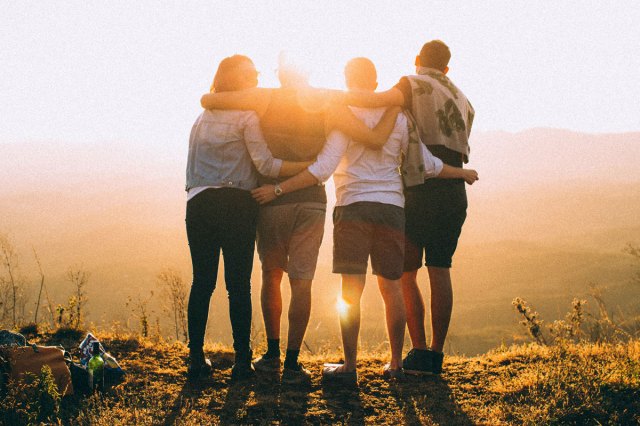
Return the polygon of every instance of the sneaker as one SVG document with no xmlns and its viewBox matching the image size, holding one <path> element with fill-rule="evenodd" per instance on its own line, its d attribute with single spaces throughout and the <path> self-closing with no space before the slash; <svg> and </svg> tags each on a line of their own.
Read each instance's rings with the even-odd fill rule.
<svg viewBox="0 0 640 426">
<path fill-rule="evenodd" d="M 246 362 L 237 362 L 232 366 L 231 377 L 231 381 L 234 382 L 243 381 L 255 378 L 256 374 L 256 371 L 251 363 L 251 362 L 246 363 Z"/>
<path fill-rule="evenodd" d="M 279 357 L 267 358 L 266 359 L 264 355 L 253 362 L 253 366 L 257 372 L 269 373 L 273 373 L 280 372 L 281 362 Z"/>
<path fill-rule="evenodd" d="M 190 356 L 188 365 L 187 370 L 187 376 L 188 380 L 193 381 L 209 377 L 212 372 L 212 365 L 209 359 L 208 359 L 202 354 L 198 354 L 194 356 Z"/>
<path fill-rule="evenodd" d="M 283 384 L 291 385 L 311 385 L 311 372 L 303 367 L 299 362 L 296 369 L 284 367 L 281 380 Z"/>
<path fill-rule="evenodd" d="M 424 375 L 441 374 L 442 370 L 443 354 L 430 350 L 423 350 L 411 349 L 403 361 L 403 368 L 405 373 L 413 375 Z"/>
<path fill-rule="evenodd" d="M 256 374 L 256 371 L 251 361 L 252 357 L 252 352 L 244 353 L 245 354 L 236 353 L 235 358 L 235 362 L 232 367 L 231 376 L 231 381 L 233 382 L 242 381 L 255 378 Z"/>
<path fill-rule="evenodd" d="M 405 374 L 404 373 L 403 368 L 391 369 L 389 363 L 386 363 L 383 369 L 383 374 L 382 374 L 384 379 L 389 381 L 392 380 L 400 381 L 404 379 L 405 378 Z"/>
<path fill-rule="evenodd" d="M 339 383 L 345 385 L 357 385 L 358 376 L 357 375 L 357 371 L 348 371 L 346 372 L 337 370 L 344 364 L 325 364 L 322 373 L 322 378 L 323 382 L 330 383 Z"/>
<path fill-rule="evenodd" d="M 437 352 L 429 350 L 428 353 L 430 354 L 431 360 L 432 366 L 431 364 L 433 374 L 439 375 L 442 373 L 442 369 L 444 354 L 442 353 Z"/>
</svg>

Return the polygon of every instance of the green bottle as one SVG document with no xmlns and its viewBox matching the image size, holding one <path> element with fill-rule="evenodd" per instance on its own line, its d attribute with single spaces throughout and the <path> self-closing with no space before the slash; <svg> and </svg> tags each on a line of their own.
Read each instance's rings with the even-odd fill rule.
<svg viewBox="0 0 640 426">
<path fill-rule="evenodd" d="M 88 361 L 89 384 L 90 389 L 93 390 L 97 389 L 102 390 L 104 386 L 104 361 L 100 354 L 100 342 L 93 342 L 92 351 L 93 357 Z"/>
</svg>

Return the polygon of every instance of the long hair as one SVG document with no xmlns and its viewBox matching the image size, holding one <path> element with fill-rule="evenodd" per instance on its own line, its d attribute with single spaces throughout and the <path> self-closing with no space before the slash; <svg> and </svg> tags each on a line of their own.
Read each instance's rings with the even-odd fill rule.
<svg viewBox="0 0 640 426">
<path fill-rule="evenodd" d="M 238 68 L 244 63 L 254 64 L 249 57 L 242 55 L 236 55 L 224 58 L 219 65 L 213 80 L 211 87 L 211 92 L 233 91 L 238 89 Z"/>
</svg>

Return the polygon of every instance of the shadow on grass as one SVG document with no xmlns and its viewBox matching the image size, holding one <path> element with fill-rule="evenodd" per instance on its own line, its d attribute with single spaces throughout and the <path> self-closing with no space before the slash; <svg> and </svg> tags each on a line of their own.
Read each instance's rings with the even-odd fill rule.
<svg viewBox="0 0 640 426">
<path fill-rule="evenodd" d="M 167 415 L 163 424 L 167 426 L 175 424 L 178 417 L 182 415 L 181 410 L 184 406 L 192 405 L 190 404 L 200 392 L 202 388 L 200 384 L 195 386 L 188 382 L 185 383 L 173 402 L 172 406 Z"/>
<path fill-rule="evenodd" d="M 289 424 L 293 425 L 304 424 L 309 407 L 309 393 L 312 387 L 303 385 L 301 386 L 283 384 L 280 386 L 279 409 L 280 418 L 283 424 Z"/>
<path fill-rule="evenodd" d="M 440 377 L 431 376 L 422 378 L 409 377 L 407 381 L 395 383 L 389 387 L 402 412 L 397 415 L 404 417 L 400 422 L 404 424 L 425 424 L 470 425 L 474 424 L 463 410 L 456 402 L 448 382 Z"/>
<path fill-rule="evenodd" d="M 232 354 L 225 353 L 207 354 L 211 362 L 213 367 L 212 375 L 207 378 L 202 378 L 195 381 L 190 381 L 183 378 L 184 381 L 180 390 L 175 397 L 168 411 L 163 423 L 165 425 L 173 425 L 182 417 L 194 410 L 201 410 L 202 406 L 199 407 L 198 400 L 204 398 L 210 400 L 208 411 L 212 413 L 220 412 L 222 416 L 225 411 L 221 398 L 217 398 L 213 395 L 219 395 L 227 388 L 229 388 L 225 402 L 225 408 L 229 399 L 229 393 L 233 387 L 228 385 L 228 370 L 233 363 L 232 358 Z M 228 409 L 234 409 L 230 404 Z M 182 360 L 186 363 L 187 359 Z"/>
<path fill-rule="evenodd" d="M 280 383 L 280 377 L 279 373 L 265 375 L 264 373 L 258 376 L 258 380 L 254 387 L 255 404 L 252 404 L 247 407 L 247 419 L 259 419 L 262 424 L 267 424 L 276 423 L 297 425 L 306 423 L 306 417 L 309 406 L 309 393 L 312 387 L 301 385 L 289 385 Z"/>
<path fill-rule="evenodd" d="M 275 373 L 266 376 L 262 375 L 258 375 L 258 380 L 254 388 L 255 404 L 248 408 L 248 414 L 251 418 L 260 419 L 266 424 L 270 424 L 278 421 L 281 417 L 280 402 L 281 398 L 280 393 L 281 393 L 279 379 L 279 374 Z"/>
<path fill-rule="evenodd" d="M 252 382 L 230 383 L 220 415 L 220 425 L 229 425 L 246 424 L 251 417 L 248 414 L 247 403 L 255 384 Z"/>
<path fill-rule="evenodd" d="M 326 403 L 327 409 L 333 413 L 334 423 L 349 425 L 364 425 L 366 413 L 361 400 L 359 387 L 355 386 L 343 386 L 339 384 L 322 383 L 322 396 Z"/>
</svg>

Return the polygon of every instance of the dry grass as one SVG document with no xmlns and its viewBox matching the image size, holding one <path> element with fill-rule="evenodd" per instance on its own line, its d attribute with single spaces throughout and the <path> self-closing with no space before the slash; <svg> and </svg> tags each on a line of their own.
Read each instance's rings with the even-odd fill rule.
<svg viewBox="0 0 640 426">
<path fill-rule="evenodd" d="M 163 424 L 172 425 L 229 424 L 461 424 L 637 424 L 640 420 L 640 342 L 634 341 L 622 344 L 571 344 L 549 347 L 525 345 L 499 349 L 479 357 L 447 357 L 443 377 L 411 380 L 401 383 L 388 383 L 381 378 L 384 353 L 366 353 L 361 356 L 359 388 L 350 390 L 323 386 L 320 381 L 320 367 L 323 362 L 339 360 L 339 354 L 301 355 L 302 360 L 314 373 L 312 386 L 306 390 L 284 386 L 272 378 L 245 385 L 231 385 L 229 377 L 234 355 L 229 349 L 221 346 L 209 346 L 205 348 L 215 367 L 213 379 L 196 387 L 188 385 L 185 380 L 187 348 L 181 343 L 170 344 L 129 336 L 102 335 L 103 342 L 129 373 L 125 381 L 105 394 L 63 399 L 58 416 L 61 423 L 95 425 Z"/>
</svg>

